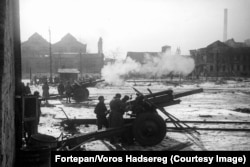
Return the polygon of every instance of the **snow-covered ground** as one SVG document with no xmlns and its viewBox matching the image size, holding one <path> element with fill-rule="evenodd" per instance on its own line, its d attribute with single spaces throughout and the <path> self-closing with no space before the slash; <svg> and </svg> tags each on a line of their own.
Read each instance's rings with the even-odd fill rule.
<svg viewBox="0 0 250 167">
<path fill-rule="evenodd" d="M 135 96 L 135 91 L 131 88 L 134 87 L 143 93 L 148 94 L 147 87 L 153 92 L 156 92 L 171 89 L 176 93 L 186 91 L 193 89 L 203 88 L 204 92 L 180 98 L 182 101 L 180 104 L 171 106 L 165 108 L 169 113 L 181 120 L 210 121 L 250 121 L 250 113 L 238 112 L 234 110 L 239 109 L 250 109 L 250 82 L 243 82 L 229 81 L 224 84 L 216 84 L 209 82 L 198 84 L 184 84 L 180 86 L 165 85 L 160 83 L 151 83 L 150 87 L 147 83 L 136 84 L 138 85 L 133 87 L 133 83 L 128 83 L 124 86 L 105 86 L 102 82 L 94 88 L 88 88 L 90 92 L 89 100 L 81 103 L 67 103 L 63 100 L 51 100 L 48 102 L 52 105 L 48 107 L 42 106 L 41 110 L 42 112 L 39 127 L 39 132 L 45 134 L 57 137 L 62 133 L 66 134 L 67 132 L 60 126 L 60 122 L 66 118 L 65 114 L 61 111 L 60 107 L 62 107 L 70 119 L 74 119 L 95 118 L 94 108 L 98 101 L 97 100 L 98 96 L 103 95 L 105 99 L 106 106 L 109 107 L 108 104 L 112 98 L 116 93 L 120 93 L 123 95 L 131 95 Z M 204 131 L 200 130 L 200 138 L 206 150 L 250 150 L 250 131 Z M 171 132 L 167 132 L 166 137 L 160 144 L 152 147 L 142 147 L 137 144 L 126 147 L 126 150 L 161 150 L 183 142 L 190 141 L 184 133 Z M 250 129 L 250 124 L 193 124 L 189 123 L 188 125 L 198 127 Z M 102 141 L 101 140 L 90 142 L 85 144 L 85 148 L 88 150 L 109 150 L 113 146 L 107 141 Z M 77 133 L 86 133 L 96 131 L 97 127 L 95 125 L 83 126 L 77 127 L 78 131 Z M 42 94 L 41 86 L 35 86 L 31 85 L 31 92 L 38 91 Z M 195 145 L 195 144 L 183 150 L 201 150 L 201 148 Z M 57 94 L 57 88 L 50 86 L 50 94 Z M 167 117 L 159 113 L 159 114 L 165 118 Z"/>
</svg>

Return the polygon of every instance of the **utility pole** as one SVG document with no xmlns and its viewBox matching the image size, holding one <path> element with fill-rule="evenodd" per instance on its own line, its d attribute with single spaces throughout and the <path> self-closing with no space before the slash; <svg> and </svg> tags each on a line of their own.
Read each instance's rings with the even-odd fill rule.
<svg viewBox="0 0 250 167">
<path fill-rule="evenodd" d="M 82 80 L 82 53 L 80 49 L 80 55 L 79 53 L 80 57 L 79 67 L 80 73 L 80 77 Z"/>
<path fill-rule="evenodd" d="M 224 43 L 227 39 L 227 31 L 228 17 L 228 10 L 226 9 L 224 9 L 224 26 L 223 37 L 223 41 Z"/>
<path fill-rule="evenodd" d="M 30 84 L 32 81 L 32 75 L 31 66 L 30 69 Z"/>
<path fill-rule="evenodd" d="M 52 60 L 51 47 L 51 32 L 49 27 L 49 50 L 50 64 L 50 77 L 49 80 L 51 84 L 52 82 Z"/>
</svg>

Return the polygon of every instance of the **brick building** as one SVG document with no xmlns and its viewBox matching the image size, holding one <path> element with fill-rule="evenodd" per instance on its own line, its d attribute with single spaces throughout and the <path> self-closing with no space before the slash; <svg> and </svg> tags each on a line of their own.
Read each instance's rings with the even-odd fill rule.
<svg viewBox="0 0 250 167">
<path fill-rule="evenodd" d="M 67 34 L 58 42 L 52 45 L 51 44 L 52 66 L 52 71 L 53 75 L 57 75 L 58 69 L 61 68 L 74 68 L 78 69 L 82 73 L 100 73 L 101 70 L 104 64 L 104 55 L 102 52 L 102 39 L 100 38 L 98 42 L 98 53 L 86 53 L 87 44 L 83 44 L 76 40 L 77 39 L 70 34 Z M 48 42 L 41 36 L 37 33 L 35 33 L 25 42 L 22 43 L 22 65 L 23 69 L 22 72 L 24 77 L 29 76 L 30 72 L 35 75 L 49 75 L 50 69 L 50 53 L 49 49 L 50 47 Z"/>
<path fill-rule="evenodd" d="M 193 57 L 195 61 L 195 69 L 192 74 L 193 76 L 200 77 L 198 76 L 205 77 L 249 77 L 250 75 L 250 48 L 248 44 L 246 43 L 236 42 L 232 39 L 231 39 L 224 42 L 218 41 L 216 41 L 213 43 L 204 48 L 202 48 L 195 50 L 190 50 L 191 57 Z"/>
</svg>

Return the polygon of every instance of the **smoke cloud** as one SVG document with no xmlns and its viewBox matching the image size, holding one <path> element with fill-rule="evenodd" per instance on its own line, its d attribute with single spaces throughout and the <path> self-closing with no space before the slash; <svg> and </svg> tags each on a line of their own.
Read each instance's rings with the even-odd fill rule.
<svg viewBox="0 0 250 167">
<path fill-rule="evenodd" d="M 160 53 L 156 56 L 152 56 L 148 54 L 144 54 L 144 60 L 143 64 L 137 62 L 133 60 L 129 57 L 124 61 L 118 61 L 112 64 L 109 64 L 103 67 L 102 72 L 102 76 L 105 80 L 107 82 L 114 85 L 122 85 L 127 78 L 133 77 L 137 76 L 142 75 L 146 78 L 156 77 L 160 77 L 165 76 L 171 73 L 172 74 L 181 74 L 185 76 L 191 73 L 193 70 L 195 66 L 194 61 L 192 58 L 184 56 L 178 55 L 172 55 L 165 53 Z"/>
</svg>

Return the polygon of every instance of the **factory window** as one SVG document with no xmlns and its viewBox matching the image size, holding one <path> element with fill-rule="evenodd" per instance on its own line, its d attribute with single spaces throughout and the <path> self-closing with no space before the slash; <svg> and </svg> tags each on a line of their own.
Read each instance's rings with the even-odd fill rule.
<svg viewBox="0 0 250 167">
<path fill-rule="evenodd" d="M 202 57 L 202 62 L 205 62 L 206 60 L 206 56 L 204 54 Z"/>
<path fill-rule="evenodd" d="M 223 66 L 222 69 L 223 67 L 223 71 L 224 73 L 226 69 L 224 64 Z"/>
<path fill-rule="evenodd" d="M 210 70 L 212 73 L 213 69 L 213 65 L 210 66 Z"/>
<path fill-rule="evenodd" d="M 246 71 L 246 66 L 244 65 L 243 67 L 243 71 Z"/>
<path fill-rule="evenodd" d="M 238 60 L 236 55 L 233 56 L 235 62 L 236 61 Z"/>
<path fill-rule="evenodd" d="M 236 66 L 235 64 L 233 69 L 236 71 L 237 69 L 237 64 Z"/>
<path fill-rule="evenodd" d="M 247 58 L 246 55 L 244 55 L 243 60 L 244 61 L 246 61 Z"/>
<path fill-rule="evenodd" d="M 214 62 L 214 55 L 213 54 L 209 55 L 211 56 L 211 62 Z"/>
<path fill-rule="evenodd" d="M 237 65 L 237 71 L 240 71 L 240 65 Z"/>
</svg>

